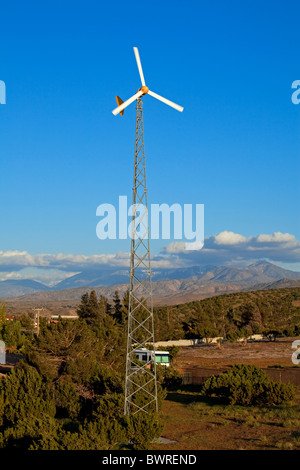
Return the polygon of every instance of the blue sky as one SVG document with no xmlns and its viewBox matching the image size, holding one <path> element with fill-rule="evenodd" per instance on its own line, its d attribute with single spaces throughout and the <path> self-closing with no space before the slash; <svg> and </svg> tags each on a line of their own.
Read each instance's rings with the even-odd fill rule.
<svg viewBox="0 0 300 470">
<path fill-rule="evenodd" d="M 205 207 L 205 237 L 211 237 L 221 232 L 233 232 L 246 237 L 257 237 L 261 234 L 288 233 L 300 240 L 299 201 L 300 105 L 291 104 L 292 82 L 300 78 L 299 43 L 299 23 L 300 5 L 298 1 L 202 1 L 103 2 L 95 1 L 29 1 L 4 2 L 1 7 L 0 43 L 1 47 L 0 80 L 6 81 L 7 105 L 0 105 L 1 141 L 0 177 L 1 251 L 25 251 L 31 254 L 71 253 L 77 255 L 111 254 L 129 250 L 130 241 L 99 241 L 96 236 L 96 207 L 102 203 L 117 203 L 119 195 L 126 195 L 131 199 L 134 147 L 135 105 L 128 107 L 123 118 L 111 114 L 117 94 L 126 100 L 141 86 L 132 47 L 139 47 L 146 82 L 152 90 L 184 106 L 184 113 L 179 113 L 148 96 L 144 100 L 144 117 L 149 203 L 203 203 Z M 153 253 L 158 253 L 166 243 L 162 241 L 153 243 Z"/>
</svg>

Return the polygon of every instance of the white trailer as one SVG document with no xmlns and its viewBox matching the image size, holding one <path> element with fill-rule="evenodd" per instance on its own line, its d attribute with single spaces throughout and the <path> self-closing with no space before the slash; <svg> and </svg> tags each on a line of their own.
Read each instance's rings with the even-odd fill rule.
<svg viewBox="0 0 300 470">
<path fill-rule="evenodd" d="M 139 361 L 149 363 L 153 362 L 154 352 L 145 348 L 135 349 L 135 353 Z M 168 351 L 157 351 L 156 349 L 155 354 L 155 360 L 156 364 L 159 364 L 165 366 L 170 366 L 170 356 Z"/>
</svg>

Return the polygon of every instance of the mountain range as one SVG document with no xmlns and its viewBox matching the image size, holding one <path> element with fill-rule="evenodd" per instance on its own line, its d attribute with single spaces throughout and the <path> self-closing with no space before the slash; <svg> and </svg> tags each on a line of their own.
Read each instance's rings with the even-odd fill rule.
<svg viewBox="0 0 300 470">
<path fill-rule="evenodd" d="M 243 268 L 223 266 L 194 266 L 189 268 L 171 269 L 155 269 L 152 274 L 154 304 L 171 304 L 185 302 L 223 293 L 242 290 L 278 288 L 283 287 L 295 287 L 300 286 L 300 273 L 284 269 L 266 261 L 260 261 Z M 94 288 L 98 293 L 110 298 L 117 289 L 121 296 L 128 288 L 129 281 L 128 270 L 122 270 L 101 272 L 94 270 L 89 270 L 68 278 L 51 288 L 33 280 L 9 280 L 0 282 L 0 297 L 20 302 L 39 303 L 63 301 L 74 303 L 79 301 L 83 293 Z"/>
<path fill-rule="evenodd" d="M 52 289 L 39 282 L 33 280 L 27 279 L 22 279 L 20 280 L 10 280 L 0 281 L 0 298 L 11 297 L 15 297 L 17 296 L 29 294 L 40 291 L 48 291 Z"/>
</svg>

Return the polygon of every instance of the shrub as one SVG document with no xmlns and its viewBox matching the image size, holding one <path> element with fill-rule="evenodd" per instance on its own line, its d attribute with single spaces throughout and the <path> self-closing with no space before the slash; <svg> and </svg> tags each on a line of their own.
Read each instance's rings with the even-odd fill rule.
<svg viewBox="0 0 300 470">
<path fill-rule="evenodd" d="M 74 419 L 78 416 L 80 409 L 79 397 L 76 390 L 76 387 L 67 375 L 65 378 L 58 381 L 56 386 L 55 393 L 55 403 L 57 408 L 61 411 L 65 411 L 69 417 Z"/>
<path fill-rule="evenodd" d="M 148 414 L 144 413 L 138 413 L 136 414 L 125 418 L 126 425 L 127 429 L 127 435 L 129 439 L 134 446 L 134 450 L 143 450 L 147 449 L 149 445 L 154 439 L 160 437 L 163 427 L 161 423 L 157 414 L 155 413 Z"/>
<path fill-rule="evenodd" d="M 277 405 L 293 399 L 295 394 L 294 389 L 292 385 L 272 381 L 268 375 L 261 369 L 255 366 L 247 365 L 234 365 L 231 370 L 223 372 L 217 376 L 211 377 L 202 384 L 200 395 L 211 397 L 219 397 L 229 404 L 248 405 Z"/>
<path fill-rule="evenodd" d="M 158 376 L 159 380 L 161 380 L 162 386 L 167 389 L 178 389 L 182 384 L 182 377 L 180 373 L 172 367 L 164 367 L 162 366 L 157 368 Z M 162 381 L 160 376 L 162 373 Z"/>
</svg>

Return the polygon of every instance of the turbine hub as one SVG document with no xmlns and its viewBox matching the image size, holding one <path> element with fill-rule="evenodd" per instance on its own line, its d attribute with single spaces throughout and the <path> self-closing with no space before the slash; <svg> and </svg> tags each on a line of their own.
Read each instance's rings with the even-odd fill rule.
<svg viewBox="0 0 300 470">
<path fill-rule="evenodd" d="M 149 88 L 148 87 L 144 85 L 144 86 L 141 87 L 141 92 L 142 90 L 143 94 L 147 94 L 149 92 Z"/>
</svg>

